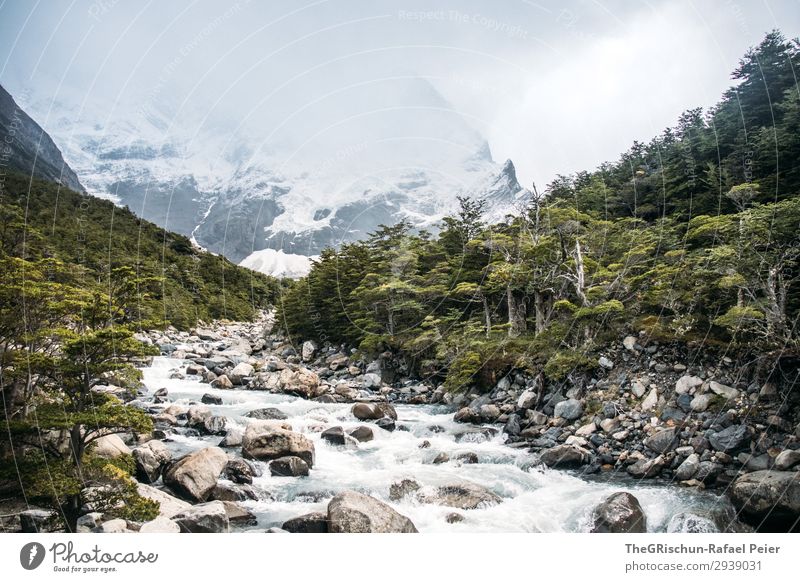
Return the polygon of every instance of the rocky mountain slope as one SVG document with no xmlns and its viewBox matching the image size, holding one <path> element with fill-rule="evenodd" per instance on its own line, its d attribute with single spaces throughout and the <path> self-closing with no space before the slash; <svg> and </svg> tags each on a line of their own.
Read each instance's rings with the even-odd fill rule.
<svg viewBox="0 0 800 582">
<path fill-rule="evenodd" d="M 13 97 L 0 85 L 0 141 L 3 145 L 0 155 L 0 169 L 17 171 L 26 175 L 58 183 L 73 190 L 82 192 L 84 189 L 75 173 L 65 161 L 59 149 L 48 134 L 15 102 Z"/>
</svg>

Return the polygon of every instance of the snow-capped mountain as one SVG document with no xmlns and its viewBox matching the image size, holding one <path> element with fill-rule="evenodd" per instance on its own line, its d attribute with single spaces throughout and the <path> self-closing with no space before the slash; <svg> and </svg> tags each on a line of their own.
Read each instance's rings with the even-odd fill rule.
<svg viewBox="0 0 800 582">
<path fill-rule="evenodd" d="M 42 103 L 39 116 L 90 194 L 112 199 L 165 228 L 191 236 L 200 245 L 250 267 L 274 274 L 289 271 L 296 277 L 307 268 L 308 259 L 293 259 L 290 255 L 313 256 L 328 247 L 363 238 L 379 226 L 409 219 L 417 228 L 435 230 L 441 218 L 455 209 L 458 195 L 487 199 L 487 216 L 495 220 L 512 211 L 527 192 L 518 182 L 511 160 L 499 165 L 493 160 L 487 142 L 466 118 L 453 109 L 428 81 L 411 77 L 398 77 L 338 91 L 279 115 L 255 109 L 236 119 L 190 109 L 156 98 L 134 105 L 60 101 Z"/>
</svg>

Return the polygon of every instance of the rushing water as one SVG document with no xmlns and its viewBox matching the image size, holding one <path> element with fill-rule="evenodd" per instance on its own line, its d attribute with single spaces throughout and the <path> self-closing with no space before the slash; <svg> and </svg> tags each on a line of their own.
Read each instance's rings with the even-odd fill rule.
<svg viewBox="0 0 800 582">
<path fill-rule="evenodd" d="M 726 500 L 713 494 L 649 481 L 639 482 L 628 479 L 608 480 L 539 467 L 533 454 L 506 446 L 502 433 L 489 437 L 472 427 L 454 422 L 452 410 L 431 405 L 396 405 L 398 430 L 388 432 L 355 419 L 350 412 L 352 404 L 325 404 L 263 391 L 215 389 L 188 376 L 186 380 L 170 379 L 170 373 L 185 365 L 185 361 L 158 357 L 144 372 L 144 381 L 151 392 L 165 386 L 173 403 L 181 404 L 198 403 L 205 392 L 222 397 L 223 405 L 208 405 L 214 414 L 227 417 L 229 426 L 243 430 L 248 420 L 242 416 L 256 408 L 275 407 L 286 413 L 294 430 L 305 434 L 315 443 L 316 461 L 309 477 L 272 477 L 265 463 L 258 463 L 264 474 L 253 481 L 261 499 L 241 503 L 258 517 L 258 529 L 281 525 L 285 520 L 314 511 L 324 511 L 330 498 L 338 491 L 354 488 L 384 501 L 411 519 L 421 532 L 519 532 L 588 531 L 592 509 L 611 493 L 626 489 L 638 498 L 646 514 L 649 531 L 717 530 L 713 522 L 725 523 L 732 513 Z M 490 489 L 504 499 L 499 505 L 466 511 L 437 505 L 421 504 L 412 499 L 395 502 L 388 500 L 390 484 L 407 477 L 427 487 L 467 480 Z M 371 426 L 376 437 L 352 450 L 330 445 L 319 437 L 323 429 L 339 425 L 347 430 L 363 424 Z M 171 434 L 170 446 L 176 455 L 219 443 L 221 437 L 190 437 Z M 462 464 L 456 460 L 434 465 L 432 459 L 444 451 L 454 460 L 460 453 L 473 452 L 479 457 L 479 464 Z M 455 511 L 465 517 L 464 521 L 448 524 L 445 517 Z M 431 447 L 418 447 L 426 439 Z"/>
</svg>

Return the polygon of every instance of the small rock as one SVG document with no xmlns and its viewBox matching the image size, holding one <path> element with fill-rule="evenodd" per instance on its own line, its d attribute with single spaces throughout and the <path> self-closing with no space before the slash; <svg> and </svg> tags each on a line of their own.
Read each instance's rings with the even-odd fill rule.
<svg viewBox="0 0 800 582">
<path fill-rule="evenodd" d="M 739 391 L 736 389 L 722 384 L 714 381 L 709 383 L 709 389 L 714 393 L 724 397 L 727 400 L 735 400 L 739 395 Z"/>
<path fill-rule="evenodd" d="M 328 533 L 328 518 L 327 513 L 319 512 L 313 512 L 308 514 L 302 515 L 287 521 L 282 524 L 282 529 L 292 533 Z"/>
<path fill-rule="evenodd" d="M 569 399 L 560 402 L 555 405 L 554 416 L 557 418 L 563 418 L 569 421 L 580 418 L 583 413 L 583 406 L 580 401 L 573 399 Z"/>
<path fill-rule="evenodd" d="M 637 338 L 633 336 L 626 336 L 622 342 L 625 349 L 633 352 L 636 351 Z"/>
<path fill-rule="evenodd" d="M 774 463 L 774 468 L 781 471 L 788 471 L 800 463 L 800 450 L 784 450 L 776 456 Z"/>
<path fill-rule="evenodd" d="M 397 512 L 392 508 L 381 501 L 354 491 L 345 491 L 336 495 L 328 505 L 328 516 L 329 532 L 334 533 L 417 533 L 417 530 L 411 520 Z"/>
<path fill-rule="evenodd" d="M 598 360 L 598 365 L 603 368 L 608 370 L 613 369 L 614 365 L 613 361 L 612 361 L 608 358 L 604 356 L 601 356 Z"/>
<path fill-rule="evenodd" d="M 222 405 L 223 401 L 221 397 L 212 394 L 206 393 L 201 397 L 201 403 L 209 405 Z"/>
<path fill-rule="evenodd" d="M 389 499 L 393 501 L 398 501 L 410 494 L 419 490 L 420 486 L 416 481 L 409 479 L 403 479 L 402 481 L 391 484 L 389 492 Z"/>
<path fill-rule="evenodd" d="M 299 457 L 295 456 L 289 456 L 276 459 L 269 463 L 269 467 L 271 475 L 276 476 L 284 476 L 295 477 L 308 476 L 310 471 L 307 463 Z"/>
<path fill-rule="evenodd" d="M 228 533 L 230 520 L 225 510 L 225 505 L 220 501 L 212 501 L 193 506 L 179 513 L 172 518 L 175 523 L 179 526 L 181 532 L 190 533 Z"/>
<path fill-rule="evenodd" d="M 676 382 L 675 387 L 675 392 L 679 394 L 689 393 L 694 389 L 702 385 L 703 381 L 702 379 L 696 376 L 684 375 Z"/>
<path fill-rule="evenodd" d="M 371 428 L 367 426 L 359 426 L 354 429 L 350 430 L 348 434 L 355 439 L 360 442 L 367 442 L 373 440 L 374 434 Z"/>
<path fill-rule="evenodd" d="M 629 493 L 625 492 L 619 492 L 611 495 L 595 508 L 592 517 L 593 524 L 592 533 L 646 533 L 647 529 L 645 515 L 637 498 Z"/>
</svg>

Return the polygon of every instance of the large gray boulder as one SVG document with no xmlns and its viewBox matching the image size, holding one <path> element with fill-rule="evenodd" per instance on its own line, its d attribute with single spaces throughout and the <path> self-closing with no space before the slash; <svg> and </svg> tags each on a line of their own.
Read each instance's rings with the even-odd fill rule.
<svg viewBox="0 0 800 582">
<path fill-rule="evenodd" d="M 190 504 L 161 490 L 145 484 L 139 483 L 137 486 L 137 493 L 142 497 L 159 503 L 159 516 L 169 518 L 191 507 Z"/>
<path fill-rule="evenodd" d="M 647 532 L 645 515 L 637 498 L 629 493 L 625 492 L 617 492 L 608 497 L 594 509 L 592 517 L 592 533 L 643 533 Z"/>
<path fill-rule="evenodd" d="M 676 428 L 668 428 L 655 433 L 644 440 L 645 446 L 656 453 L 663 454 L 670 450 L 675 443 L 676 439 Z"/>
<path fill-rule="evenodd" d="M 177 514 L 172 519 L 179 527 L 181 532 L 186 533 L 227 533 L 229 530 L 229 518 L 224 504 L 220 501 L 213 501 L 196 505 Z"/>
<path fill-rule="evenodd" d="M 245 379 L 252 376 L 254 372 L 254 367 L 246 362 L 240 362 L 230 371 L 226 375 L 233 385 L 241 385 L 245 383 Z"/>
<path fill-rule="evenodd" d="M 734 451 L 744 446 L 750 441 L 751 435 L 750 428 L 746 425 L 733 425 L 718 432 L 711 434 L 708 438 L 711 447 L 718 451 L 725 452 L 729 452 Z"/>
<path fill-rule="evenodd" d="M 387 403 L 367 403 L 361 402 L 354 405 L 351 410 L 353 415 L 360 420 L 375 420 L 387 417 L 396 420 L 397 416 L 395 409 Z"/>
<path fill-rule="evenodd" d="M 581 402 L 575 399 L 569 399 L 556 403 L 554 411 L 554 416 L 557 418 L 563 418 L 566 420 L 571 421 L 580 418 L 583 413 L 583 406 Z"/>
<path fill-rule="evenodd" d="M 282 524 L 282 529 L 292 533 L 328 533 L 328 518 L 327 513 L 321 512 L 314 512 L 302 515 L 287 521 Z"/>
<path fill-rule="evenodd" d="M 369 496 L 350 490 L 337 494 L 330 502 L 328 506 L 328 525 L 330 533 L 417 533 L 417 530 L 411 520 L 397 512 L 388 505 Z"/>
<path fill-rule="evenodd" d="M 735 480 L 729 490 L 729 495 L 742 520 L 760 529 L 771 531 L 787 531 L 791 528 L 797 528 L 800 517 L 800 472 L 789 472 L 764 470 L 742 475 Z"/>
<path fill-rule="evenodd" d="M 216 485 L 219 477 L 225 468 L 228 458 L 225 452 L 217 447 L 209 447 L 189 454 L 172 464 L 166 471 L 163 477 L 164 483 L 180 495 L 192 501 L 197 502 L 205 501 Z"/>
<path fill-rule="evenodd" d="M 247 428 L 243 437 L 242 446 L 242 453 L 245 458 L 267 461 L 289 456 L 300 457 L 309 467 L 313 467 L 315 455 L 314 443 L 302 434 L 276 427 L 257 424 L 251 424 Z"/>
</svg>

